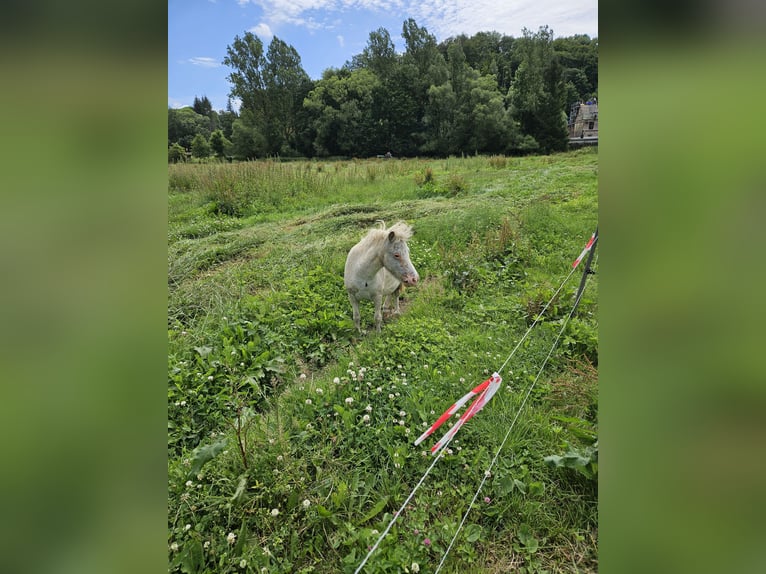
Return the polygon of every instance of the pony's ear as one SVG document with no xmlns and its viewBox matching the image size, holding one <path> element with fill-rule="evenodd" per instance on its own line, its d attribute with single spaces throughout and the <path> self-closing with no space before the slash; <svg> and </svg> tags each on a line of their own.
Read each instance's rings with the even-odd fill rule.
<svg viewBox="0 0 766 574">
<path fill-rule="evenodd" d="M 394 241 L 395 237 L 395 233 L 393 230 L 389 232 L 388 239 L 390 241 Z"/>
</svg>

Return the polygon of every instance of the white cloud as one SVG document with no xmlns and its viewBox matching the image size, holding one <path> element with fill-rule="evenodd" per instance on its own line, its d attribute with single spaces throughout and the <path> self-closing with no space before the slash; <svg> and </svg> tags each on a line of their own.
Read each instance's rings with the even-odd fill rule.
<svg viewBox="0 0 766 574">
<path fill-rule="evenodd" d="M 269 25 L 264 22 L 262 22 L 257 25 L 253 27 L 251 27 L 248 31 L 252 33 L 261 38 L 271 39 L 274 35 Z"/>
<path fill-rule="evenodd" d="M 345 45 L 345 40 L 343 36 L 338 34 L 337 39 L 340 46 L 340 47 L 344 47 Z"/>
<path fill-rule="evenodd" d="M 264 21 L 261 25 L 269 24 L 272 28 L 284 24 L 302 26 L 310 29 L 331 28 L 326 12 L 339 13 L 363 10 L 389 13 L 396 11 L 413 17 L 419 26 L 425 27 L 440 40 L 463 33 L 471 36 L 480 31 L 496 31 L 502 34 L 519 37 L 523 27 L 535 32 L 540 26 L 548 25 L 557 37 L 583 33 L 598 36 L 597 20 L 598 0 L 472 0 L 237 0 L 242 5 L 251 3 L 262 8 Z"/>
<path fill-rule="evenodd" d="M 441 40 L 463 33 L 471 35 L 481 31 L 496 31 L 502 34 L 519 37 L 524 27 L 535 33 L 540 26 L 548 25 L 557 37 L 583 33 L 597 36 L 597 11 L 598 5 L 596 0 L 510 0 L 501 3 L 494 0 L 423 0 L 411 3 L 411 9 L 418 24 L 426 27 Z"/>
<path fill-rule="evenodd" d="M 176 99 L 169 96 L 168 99 L 168 106 L 172 108 L 177 109 L 184 107 L 188 105 Z"/>
<path fill-rule="evenodd" d="M 187 60 L 188 62 L 198 66 L 210 68 L 220 67 L 222 65 L 219 61 L 214 58 L 206 57 L 192 57 Z"/>
</svg>

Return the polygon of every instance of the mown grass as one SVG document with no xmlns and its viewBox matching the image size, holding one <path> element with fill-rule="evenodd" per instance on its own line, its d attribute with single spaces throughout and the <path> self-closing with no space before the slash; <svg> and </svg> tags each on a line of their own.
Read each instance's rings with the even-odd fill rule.
<svg viewBox="0 0 766 574">
<path fill-rule="evenodd" d="M 170 166 L 168 260 L 169 570 L 193 572 L 353 572 L 432 461 L 426 452 L 434 440 L 413 448 L 413 440 L 453 402 L 499 367 L 557 289 L 597 223 L 597 153 L 588 149 L 545 157 L 276 163 Z M 597 275 L 590 278 L 584 299 L 524 406 L 489 478 L 444 564 L 443 572 L 596 572 L 597 490 L 593 469 L 550 468 L 543 458 L 592 446 L 597 432 Z M 363 572 L 433 572 L 570 311 L 579 271 L 566 285 L 503 372 L 503 387 L 486 409 L 465 426 L 367 564 Z M 387 320 L 381 333 L 355 334 L 342 278 L 347 250 L 378 220 L 406 220 L 416 229 L 409 248 L 422 282 L 403 293 L 403 315 Z M 372 308 L 362 303 L 362 325 L 372 326 Z"/>
</svg>

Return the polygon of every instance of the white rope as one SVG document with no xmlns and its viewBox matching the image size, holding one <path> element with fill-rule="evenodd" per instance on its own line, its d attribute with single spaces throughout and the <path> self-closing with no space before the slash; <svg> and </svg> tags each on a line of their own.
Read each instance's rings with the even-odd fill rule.
<svg viewBox="0 0 766 574">
<path fill-rule="evenodd" d="M 537 315 L 534 321 L 516 345 L 500 368 L 496 372 L 499 374 L 510 360 L 531 331 L 541 319 L 547 309 L 572 275 L 576 268 L 573 268 L 544 307 Z"/>
<path fill-rule="evenodd" d="M 425 479 L 445 452 L 443 449 L 434 459 L 432 463 L 400 508 L 394 515 L 392 519 L 387 526 L 356 570 L 354 574 L 358 574 L 371 556 L 378 547 L 380 543 L 387 534 L 395 522 L 402 513 L 413 496 L 423 483 Z"/>
<path fill-rule="evenodd" d="M 488 469 L 484 472 L 484 476 L 457 529 L 434 574 L 438 574 L 447 557 L 475 502 L 488 477 L 491 476 L 491 471 L 495 464 L 509 436 L 533 389 L 540 377 L 546 365 L 557 345 L 585 290 L 583 289 L 574 303 L 572 309 L 564 321 L 560 330 L 535 378 L 529 387 L 500 446 L 497 450 L 490 464 Z M 567 279 L 572 275 L 571 271 Z"/>
</svg>

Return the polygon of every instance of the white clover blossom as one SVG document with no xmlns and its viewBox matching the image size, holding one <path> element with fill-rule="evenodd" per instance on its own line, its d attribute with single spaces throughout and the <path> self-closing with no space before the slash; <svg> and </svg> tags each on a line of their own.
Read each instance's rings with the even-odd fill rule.
<svg viewBox="0 0 766 574">
<path fill-rule="evenodd" d="M 369 414 L 365 414 L 362 418 L 363 422 L 367 423 L 368 422 L 370 421 L 370 417 Z"/>
<path fill-rule="evenodd" d="M 354 400 L 353 397 L 348 397 L 345 399 L 345 403 L 349 404 L 349 405 L 353 403 Z"/>
<path fill-rule="evenodd" d="M 275 508 L 271 510 L 271 515 L 274 517 L 278 516 L 279 514 L 280 513 L 278 508 Z"/>
<path fill-rule="evenodd" d="M 210 544 L 211 544 L 209 540 L 208 540 L 204 542 L 203 547 L 206 551 L 207 550 L 210 548 Z"/>
<path fill-rule="evenodd" d="M 305 404 L 310 405 L 312 404 L 312 400 L 310 398 L 305 400 Z"/>
<path fill-rule="evenodd" d="M 187 531 L 191 529 L 191 524 L 189 524 L 187 523 L 184 527 L 184 531 Z"/>
<path fill-rule="evenodd" d="M 178 551 L 179 547 L 177 542 L 173 542 L 170 546 L 171 551 L 176 552 Z"/>
<path fill-rule="evenodd" d="M 372 411 L 373 409 L 371 405 L 369 403 L 365 408 L 365 409 L 368 413 Z"/>
<path fill-rule="evenodd" d="M 227 536 L 226 538 L 227 542 L 229 545 L 233 545 L 235 543 L 237 536 L 232 532 L 230 532 Z"/>
<path fill-rule="evenodd" d="M 309 499 L 305 499 L 302 503 L 303 507 L 308 509 L 311 504 L 310 500 Z"/>
<path fill-rule="evenodd" d="M 305 373 L 301 373 L 299 377 L 301 380 L 305 380 L 307 376 L 306 375 Z"/>
<path fill-rule="evenodd" d="M 410 567 L 410 570 L 414 573 L 419 573 L 420 569 L 419 565 L 417 562 L 413 562 Z"/>
<path fill-rule="evenodd" d="M 338 384 L 340 383 L 340 379 L 339 377 L 335 377 L 333 380 L 333 383 Z"/>
<path fill-rule="evenodd" d="M 319 388 L 317 388 L 316 391 L 317 394 L 323 394 L 323 389 Z"/>
<path fill-rule="evenodd" d="M 239 567 L 243 569 L 247 567 L 247 561 L 246 559 L 242 559 L 239 564 Z"/>
</svg>

